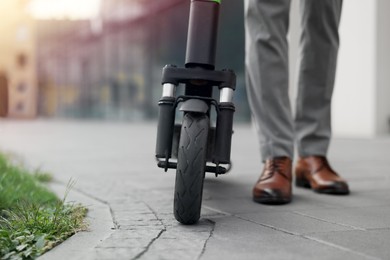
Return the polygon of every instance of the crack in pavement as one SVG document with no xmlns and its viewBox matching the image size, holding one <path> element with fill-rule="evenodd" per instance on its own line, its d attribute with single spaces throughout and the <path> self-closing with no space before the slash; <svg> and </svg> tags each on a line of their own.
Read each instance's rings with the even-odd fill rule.
<svg viewBox="0 0 390 260">
<path fill-rule="evenodd" d="M 111 216 L 111 220 L 114 225 L 114 230 L 117 230 L 119 227 L 118 222 L 115 218 L 115 214 L 113 209 L 108 201 L 104 200 L 93 195 L 78 188 L 73 187 L 72 189 L 73 189 L 78 192 L 89 198 L 100 202 L 104 204 L 109 208 Z M 58 183 L 62 183 L 63 184 L 61 181 L 58 181 Z"/>
<path fill-rule="evenodd" d="M 138 259 L 144 255 L 149 249 L 154 242 L 161 237 L 161 236 L 166 230 L 166 226 L 163 222 L 158 216 L 156 212 L 153 210 L 151 206 L 144 201 L 134 198 L 135 199 L 143 203 L 150 211 L 160 223 L 163 227 L 156 237 L 153 238 L 148 244 L 143 251 L 136 255 L 133 259 Z M 74 190 L 87 197 L 102 203 L 106 205 L 109 209 L 111 217 L 111 220 L 114 225 L 114 230 L 119 230 L 119 225 L 117 219 L 116 221 L 115 213 L 109 202 L 99 198 L 84 191 L 78 188 L 73 188 Z M 63 185 L 65 184 L 60 181 L 56 181 L 59 183 Z M 102 242 L 110 238 L 108 237 L 104 239 L 103 238 Z"/>
<path fill-rule="evenodd" d="M 212 229 L 211 229 L 209 237 L 205 240 L 202 250 L 200 254 L 197 259 L 199 260 L 204 254 L 205 253 L 208 241 L 211 239 L 214 233 L 215 228 L 216 224 L 215 221 L 213 221 L 209 219 L 207 219 L 208 222 L 212 224 Z"/>
<path fill-rule="evenodd" d="M 149 242 L 145 249 L 133 258 L 134 259 L 138 259 L 144 255 L 149 249 L 154 242 L 161 237 L 161 236 L 166 230 L 165 228 L 161 230 L 158 235 Z"/>
<path fill-rule="evenodd" d="M 142 201 L 140 202 L 144 203 L 147 208 L 152 212 L 155 217 L 164 227 L 166 230 L 166 226 L 163 222 L 162 219 L 159 218 L 157 213 L 149 204 L 144 201 Z"/>
<path fill-rule="evenodd" d="M 152 213 L 155 217 L 160 223 L 163 227 L 163 229 L 158 233 L 156 237 L 151 240 L 142 252 L 141 252 L 132 259 L 138 259 L 148 252 L 153 243 L 159 239 L 164 232 L 166 232 L 167 228 L 165 224 L 163 223 L 162 219 L 159 218 L 157 214 L 149 204 L 144 201 L 141 201 Z"/>
<path fill-rule="evenodd" d="M 91 194 L 73 186 L 72 189 L 85 196 L 89 198 L 97 201 L 107 206 L 109 209 L 112 221 L 113 225 L 114 223 L 114 228 L 115 230 L 118 229 L 118 224 L 115 218 L 115 215 L 111 206 L 109 202 L 95 196 Z M 59 180 L 54 180 L 53 183 L 62 184 L 60 185 L 68 185 Z"/>
<path fill-rule="evenodd" d="M 114 229 L 117 230 L 119 229 L 119 225 L 117 220 L 116 219 L 115 214 L 112 208 L 108 202 L 107 204 L 109 208 L 110 212 L 110 213 L 112 217 L 112 221 L 114 225 Z"/>
</svg>

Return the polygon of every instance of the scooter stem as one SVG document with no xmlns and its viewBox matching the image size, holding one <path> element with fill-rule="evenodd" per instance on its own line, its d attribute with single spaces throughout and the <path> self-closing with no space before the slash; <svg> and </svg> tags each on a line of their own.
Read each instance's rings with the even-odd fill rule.
<svg viewBox="0 0 390 260">
<path fill-rule="evenodd" d="M 215 67 L 215 62 L 217 38 L 219 11 L 220 0 L 191 0 L 187 42 L 185 66 L 188 68 L 193 67 L 201 67 L 213 70 Z"/>
</svg>

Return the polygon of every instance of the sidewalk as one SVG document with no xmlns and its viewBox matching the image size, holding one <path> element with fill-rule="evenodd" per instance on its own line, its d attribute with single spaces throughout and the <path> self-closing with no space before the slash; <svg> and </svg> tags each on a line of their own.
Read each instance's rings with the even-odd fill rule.
<svg viewBox="0 0 390 260">
<path fill-rule="evenodd" d="M 20 154 L 30 166 L 41 167 L 53 173 L 57 181 L 65 184 L 72 178 L 77 181 L 75 191 L 109 206 L 115 228 L 97 244 L 79 254 L 79 259 L 290 259 L 390 259 L 390 138 L 358 140 L 350 139 L 337 139 L 333 141 L 330 152 L 330 162 L 350 183 L 351 195 L 342 197 L 316 194 L 309 190 L 294 189 L 294 202 L 283 206 L 267 206 L 254 203 L 251 199 L 251 189 L 259 174 L 261 167 L 256 138 L 251 128 L 246 125 L 235 126 L 232 156 L 235 168 L 227 175 L 215 178 L 213 174 L 207 175 L 204 187 L 202 218 L 199 224 L 194 226 L 182 226 L 175 221 L 172 212 L 174 179 L 175 175 L 173 171 L 166 173 L 156 167 L 154 159 L 155 125 L 151 123 L 138 124 L 64 121 L 0 121 L 0 149 Z"/>
</svg>

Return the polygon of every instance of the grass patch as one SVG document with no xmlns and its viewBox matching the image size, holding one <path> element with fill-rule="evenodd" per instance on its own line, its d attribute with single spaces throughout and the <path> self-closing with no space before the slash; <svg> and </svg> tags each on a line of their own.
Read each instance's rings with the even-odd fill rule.
<svg viewBox="0 0 390 260">
<path fill-rule="evenodd" d="M 52 205 L 57 203 L 60 201 L 57 196 L 47 189 L 40 180 L 44 178 L 40 177 L 48 174 L 38 170 L 31 174 L 29 172 L 15 157 L 11 157 L 0 154 L 0 210 L 18 208 L 18 202 L 22 201 L 34 203 L 41 205 Z"/>
<path fill-rule="evenodd" d="M 75 233 L 86 228 L 84 221 L 87 209 L 79 205 L 65 203 L 65 198 L 74 183 L 69 184 L 64 199 L 60 200 L 51 192 L 45 187 L 43 183 L 51 180 L 51 175 L 39 170 L 31 173 L 24 167 L 11 158 L 0 154 L 0 259 L 33 259 L 37 257 Z"/>
</svg>

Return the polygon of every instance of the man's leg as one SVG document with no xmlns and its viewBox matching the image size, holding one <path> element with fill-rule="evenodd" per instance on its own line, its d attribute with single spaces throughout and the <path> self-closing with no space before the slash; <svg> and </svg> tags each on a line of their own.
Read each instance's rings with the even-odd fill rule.
<svg viewBox="0 0 390 260">
<path fill-rule="evenodd" d="M 299 81 L 297 103 L 297 112 L 295 122 L 296 134 L 298 145 L 298 150 L 300 157 L 295 170 L 297 186 L 311 188 L 316 192 L 332 194 L 349 194 L 349 189 L 347 183 L 332 169 L 327 160 L 326 156 L 331 136 L 331 99 L 333 90 L 337 60 L 337 56 L 339 45 L 339 39 L 338 28 L 340 20 L 342 5 L 342 0 L 301 0 L 302 22 L 302 33 L 301 42 L 302 52 Z"/>
<path fill-rule="evenodd" d="M 333 90 L 337 60 L 337 56 L 339 45 L 339 39 L 338 28 L 341 14 L 342 0 L 301 0 L 302 25 L 301 46 L 302 50 L 301 53 L 300 76 L 299 74 L 297 105 L 295 123 L 296 135 L 299 155 L 303 157 L 313 155 L 326 156 L 331 136 L 331 99 Z"/>
<path fill-rule="evenodd" d="M 293 122 L 288 94 L 288 44 L 286 36 L 288 31 L 289 21 L 290 0 L 245 0 L 245 20 L 246 42 L 246 73 L 248 97 L 253 119 L 259 135 L 261 151 L 263 162 L 267 159 L 282 156 L 293 157 Z"/>
<path fill-rule="evenodd" d="M 246 72 L 248 97 L 254 121 L 259 134 L 262 158 L 265 163 L 262 173 L 253 190 L 253 198 L 256 202 L 268 204 L 281 204 L 290 202 L 292 197 L 291 188 L 291 168 L 293 153 L 293 122 L 288 94 L 288 44 L 286 36 L 288 31 L 290 0 L 245 0 L 246 54 Z"/>
</svg>

